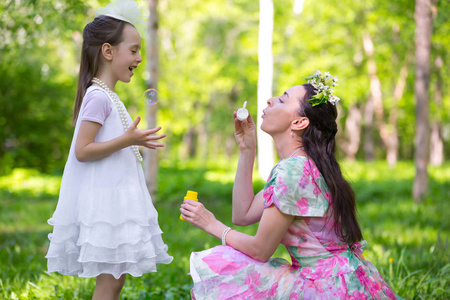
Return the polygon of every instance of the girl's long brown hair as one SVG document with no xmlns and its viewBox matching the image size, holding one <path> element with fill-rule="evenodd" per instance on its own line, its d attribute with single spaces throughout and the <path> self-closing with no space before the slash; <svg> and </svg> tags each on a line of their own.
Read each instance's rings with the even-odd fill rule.
<svg viewBox="0 0 450 300">
<path fill-rule="evenodd" d="M 337 132 L 337 126 L 336 122 L 337 114 L 337 110 L 335 106 L 328 102 L 314 106 L 307 100 L 312 98 L 317 92 L 311 84 L 304 84 L 303 86 L 306 90 L 304 97 L 300 101 L 300 108 L 299 115 L 307 117 L 311 123 L 305 130 L 302 136 L 302 142 L 307 154 L 315 163 L 320 172 L 324 178 L 332 195 L 332 199 L 334 226 L 334 230 L 336 234 L 349 244 L 362 240 L 363 238 L 356 216 L 356 205 L 355 194 L 349 183 L 343 178 L 339 164 L 336 159 L 335 154 L 335 136 Z"/>
<path fill-rule="evenodd" d="M 73 118 L 73 123 L 75 126 L 81 106 L 83 98 L 88 87 L 92 84 L 91 82 L 94 76 L 96 76 L 99 68 L 100 60 L 102 54 L 101 50 L 103 43 L 108 43 L 113 46 L 119 44 L 122 40 L 122 35 L 124 27 L 126 23 L 122 21 L 106 16 L 99 16 L 90 23 L 86 25 L 83 31 L 83 42 L 82 46 L 80 67 L 77 90 L 74 107 Z"/>
</svg>

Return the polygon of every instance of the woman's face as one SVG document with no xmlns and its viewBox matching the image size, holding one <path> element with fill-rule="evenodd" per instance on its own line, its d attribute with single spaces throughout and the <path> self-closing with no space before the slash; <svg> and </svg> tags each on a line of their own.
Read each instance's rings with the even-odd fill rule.
<svg viewBox="0 0 450 300">
<path fill-rule="evenodd" d="M 300 101 L 306 91 L 303 86 L 298 85 L 290 88 L 285 91 L 283 95 L 271 98 L 267 100 L 267 107 L 263 111 L 261 129 L 272 136 L 282 133 L 290 133 L 292 121 L 299 117 L 297 113 L 300 107 Z"/>
</svg>

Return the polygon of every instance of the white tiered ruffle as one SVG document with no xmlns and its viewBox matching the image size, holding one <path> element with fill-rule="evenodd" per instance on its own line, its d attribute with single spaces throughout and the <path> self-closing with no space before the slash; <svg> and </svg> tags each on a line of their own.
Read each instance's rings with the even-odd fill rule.
<svg viewBox="0 0 450 300">
<path fill-rule="evenodd" d="M 48 261 L 48 272 L 58 272 L 64 275 L 83 277 L 95 277 L 101 274 L 111 274 L 117 279 L 123 274 L 127 273 L 133 276 L 140 276 L 145 273 L 156 272 L 158 263 L 167 264 L 171 262 L 173 258 L 167 254 L 168 248 L 164 243 L 161 236 L 162 232 L 158 223 L 158 215 L 147 191 L 143 179 L 143 174 L 139 172 L 139 180 L 122 182 L 114 187 L 110 185 L 99 187 L 90 186 L 86 189 L 87 183 L 82 184 L 86 187 L 75 192 L 72 188 L 68 190 L 63 178 L 60 196 L 57 208 L 53 216 L 48 222 L 53 227 L 53 233 L 49 234 L 50 245 L 46 257 Z M 73 175 L 67 170 L 68 177 Z"/>
<path fill-rule="evenodd" d="M 51 242 L 47 255 L 49 272 L 58 272 L 65 275 L 84 277 L 95 277 L 101 274 L 111 274 L 118 279 L 122 274 L 127 273 L 133 276 L 140 276 L 145 273 L 156 272 L 156 263 L 169 264 L 173 258 L 167 254 L 168 247 L 164 243 L 161 237 L 162 232 L 158 226 L 156 217 L 149 220 L 146 226 L 141 225 L 132 220 L 116 225 L 104 222 L 87 225 L 82 223 L 78 224 L 63 225 L 55 224 L 53 219 L 49 219 L 49 224 L 54 226 L 54 232 L 48 236 Z"/>
<path fill-rule="evenodd" d="M 156 219 L 152 219 L 149 223 L 153 223 L 153 226 L 141 226 L 131 221 L 116 226 L 105 223 L 98 223 L 93 226 L 79 225 L 54 225 L 51 218 L 48 222 L 54 226 L 54 233 L 48 235 L 51 242 L 47 255 L 49 272 L 58 272 L 65 275 L 84 277 L 95 277 L 101 274 L 111 274 L 118 279 L 122 274 L 127 273 L 133 276 L 140 276 L 145 273 L 156 272 L 156 263 L 171 263 L 172 257 L 167 254 L 167 248 L 161 237 L 161 231 L 158 225 L 154 226 Z M 115 239 L 108 239 L 114 235 Z"/>
</svg>

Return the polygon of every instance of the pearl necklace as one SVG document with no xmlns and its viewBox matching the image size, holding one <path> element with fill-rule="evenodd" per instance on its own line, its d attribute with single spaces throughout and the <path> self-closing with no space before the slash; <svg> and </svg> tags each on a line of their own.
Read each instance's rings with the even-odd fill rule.
<svg viewBox="0 0 450 300">
<path fill-rule="evenodd" d="M 289 157 L 290 158 L 294 156 L 298 151 L 303 150 L 304 150 L 304 147 L 300 147 L 300 148 L 293 152 Z"/>
<path fill-rule="evenodd" d="M 288 157 L 285 159 L 292 158 L 298 151 L 303 150 L 304 150 L 304 147 L 303 146 L 301 147 L 296 150 Z M 281 160 L 282 160 L 284 159 L 280 159 L 275 165 L 272 169 L 271 174 L 270 172 L 270 176 L 269 178 L 273 177 L 272 176 L 273 171 L 275 168 L 276 167 L 277 167 Z"/>
<path fill-rule="evenodd" d="M 106 91 L 115 104 L 120 116 L 124 130 L 125 131 L 127 131 L 129 127 L 130 126 L 126 115 L 126 111 L 127 111 L 124 105 L 120 100 L 108 87 L 104 82 L 99 79 L 95 77 L 92 80 L 92 82 L 97 84 Z M 143 161 L 142 155 L 141 155 L 139 151 L 139 147 L 136 145 L 132 145 L 131 147 L 136 157 L 140 162 Z"/>
</svg>

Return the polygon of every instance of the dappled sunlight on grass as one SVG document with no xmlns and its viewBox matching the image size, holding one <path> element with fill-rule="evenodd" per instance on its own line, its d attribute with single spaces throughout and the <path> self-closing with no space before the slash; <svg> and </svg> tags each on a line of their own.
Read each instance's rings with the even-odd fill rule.
<svg viewBox="0 0 450 300">
<path fill-rule="evenodd" d="M 432 245 L 436 243 L 438 235 L 441 231 L 437 229 L 429 227 L 427 228 L 423 228 L 418 225 L 411 227 L 406 227 L 402 226 L 401 222 L 397 222 L 397 228 L 393 229 L 384 229 L 383 226 L 380 227 L 375 230 L 371 229 L 369 234 L 365 234 L 366 240 L 368 240 L 369 244 L 368 248 L 370 249 L 373 244 L 388 245 L 394 245 L 396 244 L 402 247 L 407 247 L 411 249 L 415 247 L 419 247 L 425 245 Z"/>
<path fill-rule="evenodd" d="M 342 161 L 341 164 L 341 168 L 345 177 L 351 181 L 356 181 L 362 178 L 368 181 L 374 181 L 393 179 L 397 180 L 410 179 L 414 177 L 415 171 L 414 165 L 409 162 L 404 162 L 402 161 L 398 162 L 396 166 L 392 168 L 384 161 L 376 161 L 363 163 L 356 161 Z"/>
<path fill-rule="evenodd" d="M 444 166 L 438 167 L 429 166 L 429 171 L 431 174 L 432 178 L 438 182 L 442 182 L 441 183 L 450 181 L 450 163 L 448 162 L 443 165 Z"/>
<path fill-rule="evenodd" d="M 27 169 L 15 169 L 13 172 L 5 176 L 0 177 L 0 191 L 3 193 L 8 193 L 21 196 L 31 196 L 35 197 L 44 195 L 57 196 L 59 192 L 61 176 L 57 176 L 40 174 L 38 171 Z"/>
<path fill-rule="evenodd" d="M 0 198 L 0 233 L 8 233 L 20 231 L 29 231 L 31 232 L 45 230 L 51 230 L 51 228 L 46 221 L 50 217 L 49 213 L 56 207 L 56 199 L 44 199 L 39 202 L 25 200 L 27 199 Z"/>
<path fill-rule="evenodd" d="M 344 162 L 343 169 L 351 179 L 357 197 L 358 218 L 368 245 L 364 252 L 366 259 L 372 261 L 385 279 L 397 293 L 406 298 L 428 298 L 445 299 L 449 297 L 450 270 L 448 241 L 450 237 L 449 199 L 450 165 L 440 168 L 430 168 L 430 196 L 422 203 L 414 203 L 411 197 L 411 188 L 415 170 L 412 163 L 400 162 L 397 168 L 391 170 L 385 162 L 364 163 L 358 162 Z M 13 299 L 85 299 L 91 298 L 95 280 L 45 274 L 46 266 L 45 256 L 48 245 L 47 234 L 53 229 L 46 222 L 56 207 L 60 176 L 40 174 L 32 170 L 19 169 L 0 178 L 0 262 L 0 298 Z M 158 181 L 158 193 L 155 199 L 155 206 L 158 211 L 164 241 L 169 247 L 169 254 L 175 257 L 170 265 L 158 266 L 158 272 L 145 275 L 139 278 L 128 276 L 122 295 L 123 299 L 188 299 L 192 281 L 188 275 L 190 254 L 194 251 L 199 251 L 219 245 L 221 241 L 179 219 L 179 208 L 188 189 L 199 192 L 199 199 L 224 223 L 231 226 L 231 198 L 236 165 L 235 161 L 209 163 L 205 165 L 187 161 L 174 166 L 166 163 L 161 163 Z M 258 223 L 247 227 L 232 226 L 237 230 L 253 236 L 257 232 Z M 291 261 L 284 245 L 280 245 L 273 256 Z M 263 188 L 264 181 L 257 179 L 253 182 L 255 193 Z"/>
<path fill-rule="evenodd" d="M 227 183 L 232 183 L 234 182 L 235 174 L 233 173 L 227 172 L 223 172 L 209 171 L 205 173 L 205 179 L 209 181 L 219 182 L 224 184 Z"/>
</svg>

